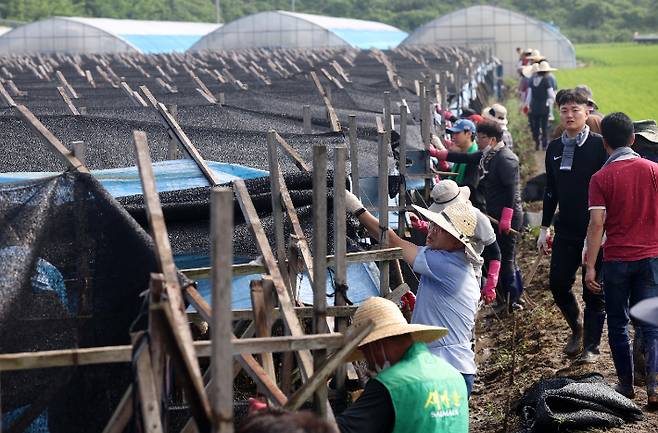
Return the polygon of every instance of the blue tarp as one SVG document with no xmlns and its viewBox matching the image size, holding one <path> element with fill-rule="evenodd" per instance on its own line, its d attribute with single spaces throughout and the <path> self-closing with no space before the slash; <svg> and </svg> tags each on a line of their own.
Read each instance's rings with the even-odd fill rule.
<svg viewBox="0 0 658 433">
<path fill-rule="evenodd" d="M 209 186 L 208 182 L 194 162 L 188 159 L 153 162 L 153 170 L 156 181 L 156 187 L 159 192 L 182 190 L 200 187 Z M 119 197 L 142 194 L 142 189 L 137 166 L 111 169 L 99 170 L 92 170 L 92 174 L 112 196 Z M 237 179 L 249 179 L 269 176 L 267 171 L 247 167 L 236 164 L 231 164 L 209 161 L 205 161 L 218 177 L 221 183 L 227 183 Z M 61 174 L 54 172 L 15 172 L 13 173 L 0 173 L 0 183 L 8 183 L 54 176 Z"/>
<path fill-rule="evenodd" d="M 369 297 L 378 296 L 379 290 L 379 271 L 374 263 L 353 263 L 347 265 L 348 298 L 357 305 Z M 250 281 L 263 278 L 262 274 L 256 274 L 236 277 L 233 278 L 232 309 L 246 309 L 251 308 L 250 287 Z M 191 255 L 174 257 L 176 266 L 180 269 L 203 267 L 209 266 L 209 257 Z M 308 276 L 304 273 L 301 281 L 298 285 L 299 289 L 299 299 L 306 304 L 313 304 L 313 291 Z M 211 299 L 211 288 L 209 279 L 197 280 L 199 293 L 210 303 Z M 330 268 L 327 278 L 327 293 L 333 293 L 333 274 Z M 235 258 L 234 263 L 244 263 L 248 260 L 240 258 Z M 334 305 L 333 297 L 329 297 L 327 305 Z M 193 311 L 192 307 L 187 311 Z"/>
</svg>

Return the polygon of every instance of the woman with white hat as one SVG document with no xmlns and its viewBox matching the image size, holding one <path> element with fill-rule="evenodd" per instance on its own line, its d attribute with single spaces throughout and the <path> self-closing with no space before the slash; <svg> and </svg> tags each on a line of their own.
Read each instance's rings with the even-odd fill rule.
<svg viewBox="0 0 658 433">
<path fill-rule="evenodd" d="M 371 371 L 378 373 L 367 384 L 359 399 L 340 415 L 336 420 L 341 433 L 369 433 L 392 432 L 410 433 L 421 432 L 439 432 L 468 433 L 468 409 L 466 385 L 458 371 L 444 360 L 431 354 L 426 344 L 445 337 L 449 331 L 443 327 L 408 323 L 395 303 L 380 297 L 372 297 L 361 303 L 354 316 L 353 326 L 357 327 L 369 322 L 374 323 L 374 328 L 349 357 L 347 361 L 366 360 Z"/>
<path fill-rule="evenodd" d="M 415 206 L 415 210 L 431 222 L 426 240 L 426 246 L 420 247 L 399 237 L 392 229 L 380 227 L 378 219 L 368 212 L 358 198 L 348 191 L 346 195 L 346 209 L 360 220 L 373 237 L 379 238 L 381 229 L 388 230 L 389 247 L 401 247 L 404 260 L 421 276 L 417 293 L 417 298 L 411 321 L 417 323 L 447 327 L 450 333 L 447 337 L 433 342 L 429 346 L 432 353 L 444 359 L 459 371 L 464 377 L 470 394 L 476 371 L 475 357 L 471 344 L 480 294 L 480 289 L 469 258 L 478 256 L 470 241 L 475 232 L 477 217 L 471 206 L 464 203 L 457 203 L 447 207 L 439 213 Z"/>
<path fill-rule="evenodd" d="M 548 61 L 542 61 L 531 66 L 531 71 L 534 71 L 534 75 L 530 80 L 525 102 L 524 109 L 527 109 L 529 121 L 536 150 L 540 149 L 540 135 L 541 137 L 541 148 L 545 150 L 548 145 L 548 121 L 552 114 L 552 109 L 555 98 L 555 87 L 549 75 L 550 71 L 556 71 L 557 69 L 551 67 Z M 524 75 L 527 70 L 524 69 Z"/>
</svg>

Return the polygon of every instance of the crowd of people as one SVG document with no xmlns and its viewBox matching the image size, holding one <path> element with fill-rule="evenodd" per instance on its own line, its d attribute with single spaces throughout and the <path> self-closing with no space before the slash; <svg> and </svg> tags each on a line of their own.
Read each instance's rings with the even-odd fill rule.
<svg viewBox="0 0 658 433">
<path fill-rule="evenodd" d="M 347 192 L 346 209 L 378 240 L 382 230 L 388 230 L 389 246 L 401 248 L 404 261 L 420 276 L 415 305 L 409 324 L 396 304 L 382 298 L 370 298 L 358 307 L 353 323 L 357 326 L 371 319 L 376 326 L 349 359 L 365 359 L 373 375 L 361 396 L 336 419 L 340 432 L 468 432 L 468 404 L 477 372 L 473 342 L 476 315 L 483 304 L 493 304 L 496 310 L 513 314 L 523 308 L 523 284 L 516 261 L 518 236 L 523 222 L 520 188 L 519 158 L 514 152 L 514 141 L 507 127 L 507 109 L 497 102 L 478 114 L 466 111 L 458 115 L 437 107 L 437 119 L 448 121 L 444 132 L 438 128 L 432 137 L 430 155 L 438 171 L 451 171 L 454 175 L 436 181 L 431 193 L 431 204 L 427 208 L 414 205 L 415 213 L 409 216 L 412 228 L 426 234 L 425 245 L 417 245 L 383 227 L 354 194 Z M 588 86 L 559 90 L 549 62 L 537 50 L 520 50 L 519 68 L 521 108 L 527 117 L 536 150 L 544 150 L 546 178 L 541 226 L 537 243 L 538 253 L 551 254 L 548 282 L 555 303 L 572 331 L 563 351 L 577 363 L 596 363 L 599 357 L 602 334 L 607 317 L 608 339 L 618 380 L 615 390 L 629 399 L 635 398 L 633 356 L 628 329 L 632 319 L 646 362 L 645 378 L 648 408 L 658 409 L 656 378 L 658 363 L 658 163 L 658 132 L 655 121 L 634 122 L 621 111 L 602 116 Z M 573 286 L 579 269 L 583 278 L 582 303 L 577 299 Z M 558 126 L 551 125 L 554 110 L 559 116 Z"/>
</svg>

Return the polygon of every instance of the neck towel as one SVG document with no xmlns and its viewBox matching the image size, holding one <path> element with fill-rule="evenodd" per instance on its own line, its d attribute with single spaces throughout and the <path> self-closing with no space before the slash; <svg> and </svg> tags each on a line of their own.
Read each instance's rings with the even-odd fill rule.
<svg viewBox="0 0 658 433">
<path fill-rule="evenodd" d="M 624 160 L 633 159 L 641 156 L 629 147 L 625 146 L 624 147 L 618 148 L 613 151 L 603 166 L 604 167 L 617 160 Z"/>
<path fill-rule="evenodd" d="M 581 146 L 586 140 L 589 134 L 590 129 L 588 125 L 584 125 L 586 126 L 573 138 L 568 137 L 566 130 L 562 133 L 561 140 L 564 145 L 560 169 L 562 171 L 571 171 L 576 146 Z"/>
</svg>

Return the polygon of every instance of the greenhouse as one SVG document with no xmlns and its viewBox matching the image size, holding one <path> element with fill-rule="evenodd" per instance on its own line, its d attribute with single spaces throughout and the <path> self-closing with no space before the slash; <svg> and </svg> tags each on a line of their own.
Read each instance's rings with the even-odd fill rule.
<svg viewBox="0 0 658 433">
<path fill-rule="evenodd" d="M 502 61 L 505 75 L 513 75 L 518 60 L 517 47 L 538 49 L 549 61 L 552 66 L 559 68 L 576 68 L 575 50 L 570 41 L 554 26 L 510 10 L 491 6 L 481 5 L 467 8 L 439 17 L 417 29 L 402 42 L 401 46 L 435 45 L 452 45 L 469 46 L 488 45 L 493 48 L 494 55 Z"/>
<path fill-rule="evenodd" d="M 79 54 L 86 53 L 108 53 L 125 52 L 152 53 L 183 52 L 205 35 L 219 28 L 220 24 L 181 22 L 125 20 L 101 18 L 61 17 L 52 17 L 18 27 L 0 36 L 0 54 L 17 54 L 62 52 Z"/>
<path fill-rule="evenodd" d="M 10 27 L 8 27 L 0 26 L 0 35 L 4 34 L 12 30 Z"/>
<path fill-rule="evenodd" d="M 408 34 L 397 28 L 383 23 L 353 19 L 331 17 L 282 11 L 267 11 L 240 18 L 207 35 L 192 46 L 191 50 L 216 49 L 234 49 L 260 47 L 309 48 L 338 47 L 350 47 L 366 49 L 373 48 L 386 49 L 396 47 Z"/>
</svg>

